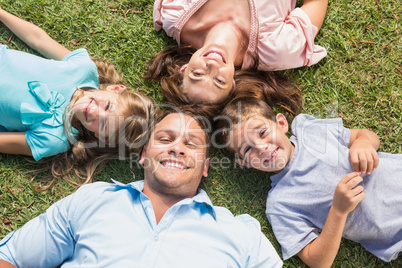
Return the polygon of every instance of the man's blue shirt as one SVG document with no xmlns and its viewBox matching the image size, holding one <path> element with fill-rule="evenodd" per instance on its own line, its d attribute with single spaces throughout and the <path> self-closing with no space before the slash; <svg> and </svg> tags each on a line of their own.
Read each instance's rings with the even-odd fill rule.
<svg viewBox="0 0 402 268">
<path fill-rule="evenodd" d="M 213 206 L 207 194 L 200 188 L 196 196 L 182 200 L 168 210 L 157 225 L 154 211 L 150 200 L 142 192 L 144 181 L 138 181 L 129 184 L 97 182 L 83 186 L 71 195 L 55 203 L 45 213 L 30 221 L 20 229 L 7 235 L 0 243 L 0 258 L 20 267 L 55 267 L 63 263 L 62 267 L 216 267 L 282 267 L 282 262 L 275 250 L 266 237 L 261 233 L 258 221 L 248 215 L 233 216 L 227 209 Z"/>
</svg>

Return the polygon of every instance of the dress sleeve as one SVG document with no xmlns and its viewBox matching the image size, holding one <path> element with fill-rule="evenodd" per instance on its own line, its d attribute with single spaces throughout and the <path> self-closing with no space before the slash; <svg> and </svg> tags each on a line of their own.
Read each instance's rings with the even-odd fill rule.
<svg viewBox="0 0 402 268">
<path fill-rule="evenodd" d="M 0 241 L 0 258 L 9 262 L 17 267 L 57 267 L 64 261 L 72 256 L 74 252 L 73 225 L 73 220 L 76 208 L 80 202 L 77 199 L 81 196 L 79 190 L 77 192 L 57 202 L 47 209 L 46 213 L 42 214 L 25 224 L 22 228 L 7 235 L 4 239 Z"/>
<path fill-rule="evenodd" d="M 67 151 L 70 147 L 63 126 L 58 127 L 54 128 L 43 126 L 37 129 L 26 131 L 25 135 L 27 142 L 31 150 L 33 158 L 37 161 L 43 158 L 58 154 Z"/>
<path fill-rule="evenodd" d="M 156 31 L 158 31 L 162 29 L 161 15 L 162 1 L 164 0 L 155 0 L 154 4 L 153 13 L 153 17 L 154 27 Z"/>
<path fill-rule="evenodd" d="M 97 67 L 95 63 L 91 59 L 86 49 L 81 48 L 71 52 L 62 59 L 63 62 L 67 63 L 69 67 L 67 67 L 63 70 L 63 74 L 65 77 L 65 79 L 72 79 L 72 81 L 75 81 L 77 87 L 89 87 L 97 89 L 99 88 L 99 80 Z"/>
<path fill-rule="evenodd" d="M 300 8 L 296 8 L 290 12 L 288 16 L 284 20 L 271 22 L 261 23 L 259 27 L 260 31 L 258 38 L 258 53 L 260 61 L 260 68 L 266 70 L 281 70 L 295 68 L 303 66 L 310 66 L 317 63 L 327 55 L 325 48 L 314 44 L 314 39 L 318 31 L 317 27 L 312 24 L 307 14 Z"/>
</svg>

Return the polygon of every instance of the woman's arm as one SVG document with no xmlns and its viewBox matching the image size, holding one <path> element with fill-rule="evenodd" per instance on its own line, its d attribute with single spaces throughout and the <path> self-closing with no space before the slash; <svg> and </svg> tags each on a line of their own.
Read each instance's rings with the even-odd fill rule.
<svg viewBox="0 0 402 268">
<path fill-rule="evenodd" d="M 328 0 L 304 0 L 303 4 L 301 8 L 309 17 L 313 25 L 317 27 L 319 31 L 323 23 L 326 13 L 328 2 Z"/>
<path fill-rule="evenodd" d="M 37 26 L 33 24 L 19 18 L 11 14 L 4 10 L 0 8 L 0 21 L 5 25 L 16 35 L 29 46 L 34 49 L 47 58 L 58 60 L 62 59 L 71 51 L 66 48 L 51 38 L 47 33 Z"/>
<path fill-rule="evenodd" d="M 326 222 L 320 235 L 300 251 L 298 254 L 301 260 L 311 267 L 331 267 L 332 264 L 338 252 L 344 228 L 348 214 L 353 211 L 359 202 L 364 199 L 365 195 L 364 190 L 362 186 L 357 186 L 363 179 L 356 171 L 347 175 L 341 179 L 337 186 L 334 194 L 333 203 L 330 209 Z"/>
<path fill-rule="evenodd" d="M 351 135 L 349 145 L 348 147 L 350 148 L 349 155 L 350 162 L 354 171 L 369 174 L 376 169 L 379 163 L 379 159 L 377 151 L 379 147 L 380 143 L 378 136 L 373 132 L 369 130 L 365 129 L 351 129 Z"/>
<path fill-rule="evenodd" d="M 26 132 L 0 132 L 0 153 L 13 154 L 25 155 L 32 156 L 32 153 L 30 148 L 26 140 L 25 133 Z"/>
</svg>

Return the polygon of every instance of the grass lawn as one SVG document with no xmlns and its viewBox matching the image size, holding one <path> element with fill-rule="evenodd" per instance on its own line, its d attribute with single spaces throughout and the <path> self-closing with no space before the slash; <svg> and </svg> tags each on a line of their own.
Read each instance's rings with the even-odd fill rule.
<svg viewBox="0 0 402 268">
<path fill-rule="evenodd" d="M 328 50 L 328 56 L 315 66 L 285 71 L 294 77 L 304 96 L 304 112 L 320 117 L 342 117 L 346 126 L 352 128 L 367 128 L 376 132 L 381 138 L 380 152 L 402 153 L 402 147 L 401 32 L 400 28 L 401 5 L 392 0 L 330 0 L 326 20 L 315 42 Z M 125 81 L 134 88 L 143 90 L 160 103 L 162 98 L 157 84 L 144 83 L 141 78 L 147 62 L 164 47 L 175 43 L 162 32 L 155 32 L 152 20 L 153 0 L 64 0 L 3 0 L 0 5 L 6 10 L 43 28 L 56 40 L 71 50 L 84 46 L 92 57 L 108 59 L 116 65 L 119 71 L 124 73 Z M 48 191 L 40 193 L 34 191 L 31 183 L 32 175 L 25 172 L 38 167 L 25 161 L 25 157 L 0 154 L 0 238 L 4 237 L 7 233 L 20 227 L 30 219 L 44 212 L 51 204 L 73 192 L 76 187 L 61 180 Z M 249 213 L 260 221 L 264 232 L 280 253 L 280 247 L 265 216 L 265 200 L 270 187 L 270 179 L 262 172 L 241 168 L 235 165 L 232 157 L 224 151 L 212 150 L 212 156 L 216 159 L 230 159 L 223 168 L 212 162 L 209 177 L 204 179 L 201 186 L 208 192 L 215 205 L 225 206 L 235 214 Z M 333 267 L 402 267 L 402 256 L 390 263 L 383 262 L 354 242 L 343 240 Z M 135 162 L 115 160 L 109 163 L 103 172 L 97 175 L 97 180 L 108 181 L 112 178 L 125 183 L 142 179 L 142 170 Z M 9 31 L 4 25 L 0 24 L 0 41 L 15 49 L 35 53 Z M 298 256 L 284 262 L 286 267 L 304 267 Z"/>
</svg>

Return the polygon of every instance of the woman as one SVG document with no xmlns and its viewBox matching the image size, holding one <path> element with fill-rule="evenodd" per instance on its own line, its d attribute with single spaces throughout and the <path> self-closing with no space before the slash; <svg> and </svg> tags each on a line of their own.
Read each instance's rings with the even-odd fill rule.
<svg viewBox="0 0 402 268">
<path fill-rule="evenodd" d="M 164 29 L 167 34 L 175 39 L 180 47 L 161 52 L 152 62 L 149 67 L 147 78 L 159 80 L 162 82 L 162 89 L 165 95 L 172 91 L 178 94 L 177 98 L 183 99 L 189 103 L 221 103 L 225 101 L 235 87 L 235 68 L 270 71 L 301 67 L 305 65 L 309 66 L 316 63 L 326 56 L 326 49 L 314 44 L 314 39 L 323 22 L 327 7 L 327 0 L 305 0 L 301 8 L 295 8 L 296 0 L 281 1 L 267 0 L 262 1 L 250 0 L 157 0 L 154 5 L 154 25 L 157 30 Z M 192 46 L 193 50 L 185 45 Z"/>
</svg>

